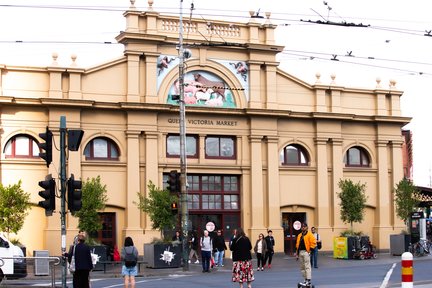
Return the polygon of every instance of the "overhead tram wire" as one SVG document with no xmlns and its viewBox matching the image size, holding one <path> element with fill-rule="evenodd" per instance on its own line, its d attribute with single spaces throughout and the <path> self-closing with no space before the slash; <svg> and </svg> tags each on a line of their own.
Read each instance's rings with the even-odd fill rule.
<svg viewBox="0 0 432 288">
<path fill-rule="evenodd" d="M 71 10 L 92 11 L 122 12 L 128 9 L 126 6 L 82 6 L 60 5 L 42 5 L 0 4 L 0 8 L 26 8 Z M 285 22 L 301 22 L 313 24 L 345 26 L 350 27 L 362 27 L 363 23 L 356 24 L 353 22 L 348 22 L 344 20 L 340 22 L 331 21 L 327 20 L 318 13 L 312 9 L 316 13 L 325 21 L 317 21 L 297 19 L 289 19 L 281 17 L 275 17 L 275 15 L 288 16 L 309 16 L 305 14 L 272 12 L 272 21 L 279 22 L 280 26 L 287 26 Z M 195 9 L 193 10 L 217 12 L 218 13 L 197 13 L 203 17 L 231 18 L 250 19 L 248 12 L 249 11 L 216 9 Z M 394 27 L 378 26 L 370 25 L 369 28 L 398 33 L 416 35 L 417 31 L 419 36 L 432 36 L 431 34 L 424 34 L 425 30 L 427 32 L 427 27 L 420 30 L 413 30 Z M 406 21 L 393 19 L 375 18 L 365 18 L 364 21 L 378 21 L 412 23 L 424 23 L 418 20 L 414 20 Z M 166 13 L 174 15 L 178 15 L 178 11 L 171 7 L 160 7 L 154 6 L 153 9 L 160 9 Z M 343 18 L 336 14 L 339 18 L 344 19 L 352 18 L 357 19 L 356 17 L 347 17 Z M 137 9 L 142 9 L 144 12 L 148 7 L 137 7 Z M 237 16 L 239 15 L 246 15 L 244 16 Z M 174 11 L 172 12 L 166 12 L 168 11 Z"/>
</svg>

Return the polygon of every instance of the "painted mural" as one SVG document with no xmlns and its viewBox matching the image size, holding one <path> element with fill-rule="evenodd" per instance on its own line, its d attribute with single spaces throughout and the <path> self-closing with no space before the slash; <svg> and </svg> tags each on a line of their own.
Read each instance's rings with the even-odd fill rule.
<svg viewBox="0 0 432 288">
<path fill-rule="evenodd" d="M 249 68 L 247 63 L 243 61 L 237 61 L 219 60 L 215 59 L 215 61 L 221 64 L 231 71 L 239 81 L 241 83 L 241 87 L 237 87 L 242 89 L 243 91 L 247 101 L 249 101 Z"/>
<path fill-rule="evenodd" d="M 211 107 L 232 108 L 236 107 L 235 101 L 231 89 L 221 78 L 214 74 L 203 70 L 194 70 L 196 71 L 189 72 L 184 75 L 184 100 L 186 105 L 191 106 L 204 106 Z M 167 104 L 178 104 L 178 100 L 173 100 L 173 95 L 180 95 L 178 78 L 172 86 L 169 92 L 167 99 Z"/>
</svg>

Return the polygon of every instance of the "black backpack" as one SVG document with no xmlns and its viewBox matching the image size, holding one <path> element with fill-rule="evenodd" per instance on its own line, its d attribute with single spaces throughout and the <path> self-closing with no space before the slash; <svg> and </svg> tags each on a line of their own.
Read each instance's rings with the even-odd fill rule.
<svg viewBox="0 0 432 288">
<path fill-rule="evenodd" d="M 137 262 L 137 258 L 134 253 L 135 249 L 134 247 L 131 252 L 132 253 L 127 253 L 126 246 L 125 249 L 125 256 L 124 261 L 125 259 L 125 265 L 127 268 L 131 268 L 136 266 Z"/>
</svg>

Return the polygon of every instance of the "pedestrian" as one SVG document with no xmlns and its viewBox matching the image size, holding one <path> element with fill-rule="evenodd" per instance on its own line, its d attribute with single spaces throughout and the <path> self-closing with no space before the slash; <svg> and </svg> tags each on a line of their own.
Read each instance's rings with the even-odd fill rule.
<svg viewBox="0 0 432 288">
<path fill-rule="evenodd" d="M 266 251 L 263 265 L 265 268 L 266 263 L 268 263 L 267 268 L 269 268 L 270 269 L 272 265 L 272 259 L 274 254 L 274 250 L 275 242 L 274 238 L 272 235 L 272 230 L 268 230 L 267 233 L 268 234 L 265 238 L 267 246 L 267 251 Z"/>
<path fill-rule="evenodd" d="M 267 249 L 267 245 L 266 242 L 267 242 L 264 238 L 264 234 L 260 233 L 258 238 L 254 247 L 254 252 L 256 253 L 257 261 L 257 271 L 263 271 L 264 269 L 264 261 Z"/>
<path fill-rule="evenodd" d="M 197 264 L 199 264 L 199 257 L 197 252 L 198 248 L 198 238 L 195 231 L 192 231 L 190 234 L 188 241 L 189 245 L 190 252 L 189 255 L 189 261 L 187 262 L 191 263 L 193 259 L 194 256 L 196 260 L 194 263 Z"/>
<path fill-rule="evenodd" d="M 245 234 L 242 228 L 238 228 L 235 237 L 232 242 L 230 246 L 233 255 L 233 259 L 232 282 L 239 282 L 240 288 L 244 288 L 243 283 L 247 282 L 247 288 L 251 288 L 254 280 L 254 273 L 252 263 L 252 258 L 251 253 L 252 245 L 249 239 Z"/>
<path fill-rule="evenodd" d="M 299 260 L 300 258 L 300 267 L 302 274 L 304 278 L 304 282 L 300 283 L 303 286 L 311 286 L 311 279 L 312 275 L 310 259 L 310 251 L 315 248 L 316 244 L 316 240 L 312 233 L 308 231 L 308 225 L 304 222 L 301 226 L 302 232 L 297 236 L 296 247 L 296 259 Z"/>
<path fill-rule="evenodd" d="M 214 253 L 215 263 L 216 266 L 223 267 L 223 262 L 225 251 L 226 249 L 227 251 L 227 247 L 225 243 L 225 240 L 222 234 L 222 230 L 218 229 L 217 231 L 217 235 L 214 237 L 213 242 Z"/>
<path fill-rule="evenodd" d="M 321 243 L 320 235 L 316 232 L 316 228 L 312 226 L 311 231 L 311 232 L 316 240 L 317 245 L 316 246 L 315 248 L 311 249 L 311 256 L 310 254 L 311 262 L 311 266 L 315 268 L 318 268 L 318 261 L 317 263 L 318 257 L 318 251 L 320 247 Z"/>
<path fill-rule="evenodd" d="M 203 271 L 201 272 L 210 272 L 210 263 L 212 255 L 211 256 L 213 249 L 213 245 L 211 237 L 209 236 L 209 232 L 205 229 L 202 237 L 201 237 L 200 241 L 201 251 L 202 265 Z"/>
<path fill-rule="evenodd" d="M 128 236 L 124 241 L 124 246 L 121 251 L 121 258 L 123 262 L 122 269 L 122 274 L 124 278 L 124 287 L 135 287 L 135 276 L 137 275 L 138 269 L 137 271 L 138 251 L 134 244 L 132 238 Z"/>
<path fill-rule="evenodd" d="M 72 257 L 74 255 L 75 267 L 75 271 L 73 274 L 73 288 L 90 288 L 89 280 L 89 276 L 90 272 L 93 268 L 93 264 L 92 260 L 91 253 L 89 246 L 85 244 L 86 237 L 86 233 L 84 231 L 80 231 L 76 238 L 77 243 L 72 246 L 69 253 L 65 253 L 65 256 L 68 257 L 68 262 L 71 263 Z"/>
<path fill-rule="evenodd" d="M 172 241 L 176 243 L 174 244 L 178 244 L 182 243 L 182 237 L 180 232 L 178 231 L 176 231 L 174 236 L 172 237 Z"/>
</svg>

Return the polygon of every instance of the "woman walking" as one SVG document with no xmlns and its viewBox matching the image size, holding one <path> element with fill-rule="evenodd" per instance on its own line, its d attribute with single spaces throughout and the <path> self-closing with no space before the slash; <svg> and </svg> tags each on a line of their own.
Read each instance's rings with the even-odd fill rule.
<svg viewBox="0 0 432 288">
<path fill-rule="evenodd" d="M 233 269 L 232 282 L 239 282 L 240 288 L 244 288 L 243 283 L 246 282 L 247 284 L 247 288 L 252 288 L 252 281 L 254 281 L 254 272 L 253 272 L 251 251 L 252 247 L 251 243 L 249 239 L 245 234 L 242 228 L 238 228 L 235 237 L 231 243 L 230 248 L 232 252 L 233 256 Z"/>
<path fill-rule="evenodd" d="M 256 253 L 257 261 L 257 271 L 264 271 L 264 261 L 267 249 L 267 244 L 265 239 L 264 238 L 264 234 L 260 233 L 257 241 L 254 247 L 254 252 Z"/>
</svg>

